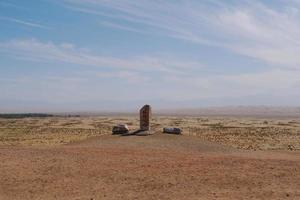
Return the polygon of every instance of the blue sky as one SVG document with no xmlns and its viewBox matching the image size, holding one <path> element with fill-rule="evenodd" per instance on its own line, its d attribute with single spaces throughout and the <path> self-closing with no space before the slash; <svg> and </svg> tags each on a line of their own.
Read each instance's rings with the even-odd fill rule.
<svg viewBox="0 0 300 200">
<path fill-rule="evenodd" d="M 187 107 L 255 105 L 280 106 L 299 106 L 300 68 L 300 0 L 240 0 L 218 1 L 214 0 L 63 0 L 0 0 L 0 112 L 99 111 L 133 110 L 146 103 L 151 104 L 157 109 Z"/>
</svg>

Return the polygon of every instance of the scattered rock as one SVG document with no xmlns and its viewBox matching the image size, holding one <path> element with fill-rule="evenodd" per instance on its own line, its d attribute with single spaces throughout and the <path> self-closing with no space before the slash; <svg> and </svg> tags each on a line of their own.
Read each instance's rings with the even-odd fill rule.
<svg viewBox="0 0 300 200">
<path fill-rule="evenodd" d="M 115 126 L 114 126 L 112 130 L 112 132 L 114 135 L 117 134 L 125 134 L 129 132 L 129 129 L 127 125 L 125 124 L 120 124 Z"/>
<path fill-rule="evenodd" d="M 293 145 L 288 145 L 288 150 L 293 151 L 295 148 Z"/>
<path fill-rule="evenodd" d="M 169 134 L 177 134 L 178 135 L 182 133 L 181 129 L 180 128 L 166 127 L 164 129 L 163 127 L 163 132 Z"/>
</svg>

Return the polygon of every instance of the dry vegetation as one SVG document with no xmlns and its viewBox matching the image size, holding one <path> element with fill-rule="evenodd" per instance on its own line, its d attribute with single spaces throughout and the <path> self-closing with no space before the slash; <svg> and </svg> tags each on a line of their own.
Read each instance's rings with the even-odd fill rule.
<svg viewBox="0 0 300 200">
<path fill-rule="evenodd" d="M 182 128 L 184 135 L 188 135 L 192 137 L 198 137 L 205 141 L 217 142 L 218 143 L 241 149 L 258 150 L 285 150 L 296 151 L 300 150 L 300 119 L 273 119 L 243 118 L 189 117 L 156 117 L 152 119 L 152 129 L 154 133 L 161 133 L 163 127 L 169 126 Z M 24 146 L 49 145 L 54 145 L 65 144 L 80 141 L 95 136 L 110 134 L 113 125 L 120 123 L 127 123 L 132 131 L 138 128 L 138 118 L 134 117 L 50 117 L 48 118 L 3 119 L 0 119 L 0 145 L 20 145 Z"/>
</svg>

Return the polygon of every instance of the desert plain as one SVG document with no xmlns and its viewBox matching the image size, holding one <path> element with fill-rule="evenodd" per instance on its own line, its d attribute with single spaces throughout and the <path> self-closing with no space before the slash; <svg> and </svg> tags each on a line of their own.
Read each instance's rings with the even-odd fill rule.
<svg viewBox="0 0 300 200">
<path fill-rule="evenodd" d="M 120 136 L 111 134 L 112 127 L 119 123 L 127 123 L 131 131 L 138 129 L 139 121 L 137 116 L 118 115 L 112 116 L 55 117 L 10 119 L 0 119 L 0 200 L 13 199 L 76 199 L 80 200 L 113 199 L 300 199 L 300 117 L 255 117 L 225 116 L 221 117 L 213 116 L 154 116 L 151 121 L 151 130 L 154 135 L 144 136 Z M 163 127 L 178 127 L 182 129 L 182 135 L 168 135 L 162 133 Z"/>
</svg>

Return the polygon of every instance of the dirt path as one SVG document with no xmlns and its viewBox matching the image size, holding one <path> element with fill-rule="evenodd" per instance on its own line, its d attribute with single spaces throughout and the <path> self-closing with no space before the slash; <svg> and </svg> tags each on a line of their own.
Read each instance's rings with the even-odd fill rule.
<svg viewBox="0 0 300 200">
<path fill-rule="evenodd" d="M 217 199 L 300 199 L 300 153 L 274 152 L 245 152 L 201 141 L 196 138 L 184 136 L 155 135 L 147 137 L 135 137 L 102 136 L 78 143 L 56 147 L 0 147 L 0 199 L 85 199 Z"/>
</svg>

